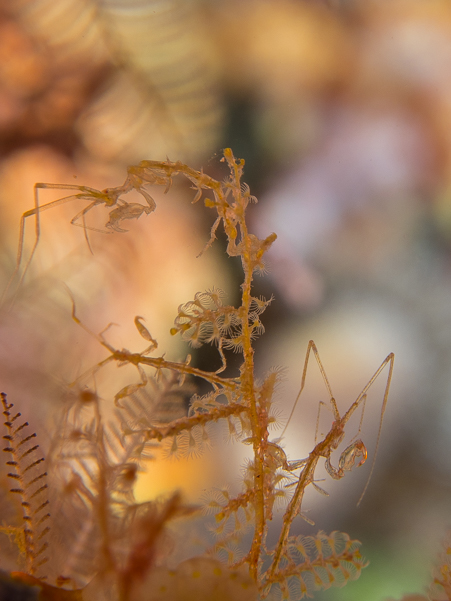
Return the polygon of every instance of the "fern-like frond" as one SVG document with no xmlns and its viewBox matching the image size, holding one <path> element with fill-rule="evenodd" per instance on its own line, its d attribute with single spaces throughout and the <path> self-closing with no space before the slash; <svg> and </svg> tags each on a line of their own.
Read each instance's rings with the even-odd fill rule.
<svg viewBox="0 0 451 601">
<path fill-rule="evenodd" d="M 48 496 L 47 473 L 43 467 L 44 459 L 36 441 L 37 433 L 30 433 L 29 423 L 21 420 L 21 414 L 12 412 L 13 404 L 8 402 L 5 392 L 0 394 L 5 419 L 4 423 L 7 432 L 3 437 L 7 444 L 2 450 L 9 455 L 6 465 L 9 470 L 7 475 L 14 482 L 10 492 L 19 497 L 22 509 L 22 529 L 23 543 L 19 548 L 25 557 L 27 572 L 31 575 L 35 575 L 41 566 L 49 560 L 44 553 L 48 547 L 46 536 L 49 531 L 48 521 L 50 517 Z"/>
<path fill-rule="evenodd" d="M 333 586 L 342 587 L 349 581 L 357 579 L 360 575 L 361 569 L 368 565 L 359 550 L 361 543 L 355 540 L 351 540 L 347 534 L 335 531 L 328 535 L 321 531 L 315 536 L 305 536 L 289 537 L 279 567 L 265 583 L 265 590 L 264 597 L 271 599 L 281 598 L 291 601 L 296 601 L 304 597 L 311 597 L 314 592 L 321 589 L 327 589 Z"/>
<path fill-rule="evenodd" d="M 18 17 L 32 34 L 45 46 L 58 65 L 71 69 L 80 65 L 91 70 L 103 67 L 105 73 L 102 89 L 85 109 L 76 127 L 86 147 L 95 155 L 110 161 L 126 162 L 145 156 L 179 155 L 187 158 L 197 158 L 211 152 L 217 140 L 222 119 L 222 105 L 216 84 L 217 74 L 211 46 L 214 42 L 210 31 L 205 25 L 201 8 L 197 3 L 187 3 L 164 0 L 150 0 L 129 6 L 127 2 L 116 4 L 103 3 L 96 0 L 60 0 L 56 9 L 52 0 L 19 0 L 15 9 Z"/>
</svg>

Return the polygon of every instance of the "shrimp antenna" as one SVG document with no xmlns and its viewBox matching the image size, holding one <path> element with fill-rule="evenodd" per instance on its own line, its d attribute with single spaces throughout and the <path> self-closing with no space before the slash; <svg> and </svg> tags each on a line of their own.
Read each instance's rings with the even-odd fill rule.
<svg viewBox="0 0 451 601">
<path fill-rule="evenodd" d="M 313 352 L 317 361 L 320 371 L 329 394 L 330 398 L 333 399 L 333 396 L 330 384 L 327 377 L 325 370 L 320 359 L 318 351 L 316 346 L 313 340 L 309 340 L 308 347 L 306 353 L 302 376 L 300 389 L 297 395 L 288 419 L 283 430 L 280 438 L 283 438 L 294 413 L 297 404 L 300 398 L 302 393 L 305 386 L 306 377 L 310 355 L 311 350 Z"/>
<path fill-rule="evenodd" d="M 374 470 L 379 444 L 381 435 L 383 419 L 388 399 L 394 365 L 394 353 L 390 353 L 375 373 L 371 379 L 359 395 L 358 399 L 361 399 L 367 392 L 387 364 L 389 364 L 389 370 L 384 395 L 378 432 L 375 450 L 373 459 L 369 475 L 364 488 L 357 503 L 357 507 L 359 506 L 366 492 Z"/>
</svg>

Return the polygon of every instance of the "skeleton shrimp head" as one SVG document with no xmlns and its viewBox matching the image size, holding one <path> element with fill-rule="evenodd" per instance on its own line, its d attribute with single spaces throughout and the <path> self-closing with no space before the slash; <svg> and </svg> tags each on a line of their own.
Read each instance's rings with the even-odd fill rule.
<svg viewBox="0 0 451 601">
<path fill-rule="evenodd" d="M 118 187 L 114 188 L 104 188 L 101 192 L 95 191 L 90 191 L 90 196 L 94 197 L 94 200 L 98 195 L 98 199 L 99 204 L 103 201 L 107 207 L 110 207 L 116 205 L 120 196 L 124 193 L 123 187 Z M 95 192 L 99 192 L 96 196 Z"/>
</svg>

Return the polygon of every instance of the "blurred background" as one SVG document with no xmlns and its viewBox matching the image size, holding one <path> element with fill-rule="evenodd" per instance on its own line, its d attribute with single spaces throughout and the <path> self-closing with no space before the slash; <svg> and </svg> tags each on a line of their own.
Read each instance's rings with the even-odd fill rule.
<svg viewBox="0 0 451 601">
<path fill-rule="evenodd" d="M 221 149 L 228 146 L 246 162 L 245 179 L 260 202 L 249 209 L 253 230 L 262 238 L 274 230 L 279 237 L 268 256 L 268 275 L 256 281 L 257 294 L 276 297 L 264 317 L 266 334 L 256 347 L 258 374 L 274 366 L 286 367 L 284 384 L 279 393 L 281 414 L 288 416 L 297 393 L 308 340 L 315 340 L 341 412 L 345 412 L 390 351 L 396 353 L 395 370 L 372 481 L 359 507 L 355 507 L 368 478 L 379 428 L 386 372 L 372 385 L 359 435 L 368 447 L 370 461 L 338 482 L 321 483 L 331 497 L 309 494 L 306 507 L 316 527 L 298 520 L 298 533 L 341 530 L 363 542 L 362 553 L 371 562 L 359 581 L 316 595 L 317 600 L 379 600 L 424 590 L 451 519 L 451 10 L 447 0 L 58 0 L 3 0 L 0 6 L 0 287 L 5 290 L 17 264 L 20 215 L 34 207 L 33 184 L 43 182 L 90 186 L 99 190 L 123 183 L 127 166 L 143 159 L 180 160 L 222 178 Z M 188 350 L 168 334 L 178 306 L 212 284 L 227 290 L 233 303 L 241 279 L 237 265 L 224 257 L 221 240 L 196 260 L 208 239 L 212 216 L 200 207 L 191 208 L 192 192 L 176 185 L 166 197 L 156 191 L 157 212 L 125 226 L 131 233 L 108 235 L 88 229 L 91 254 L 82 229 L 69 222 L 87 204 L 77 199 L 42 213 L 38 251 L 21 285 L 17 276 L 4 296 L 0 317 L 0 386 L 49 439 L 54 414 L 71 392 L 67 386 L 106 355 L 99 343 L 71 320 L 71 302 L 64 283 L 73 291 L 79 317 L 95 334 L 114 321 L 107 337 L 118 348 L 140 349 L 144 347 L 132 321 L 139 314 L 168 357 L 183 358 Z M 216 455 L 187 463 L 156 463 L 138 485 L 142 499 L 179 485 L 193 501 L 222 475 L 236 487 L 238 474 L 228 473 L 219 434 Z M 312 360 L 305 392 L 287 429 L 285 448 L 291 460 L 305 457 L 313 446 L 319 402 L 329 400 L 317 368 Z M 95 378 L 104 399 L 138 376 L 113 366 Z M 34 216 L 25 219 L 24 262 L 29 256 L 36 236 Z M 102 229 L 109 215 L 100 206 L 86 215 L 89 228 Z M 40 189 L 40 205 L 65 196 L 61 190 Z M 333 416 L 324 408 L 319 421 L 319 433 L 328 431 Z M 348 425 L 347 444 L 359 431 L 359 417 Z M 233 444 L 226 451 L 240 466 L 239 445 Z M 199 362 L 208 367 L 209 349 L 197 354 Z"/>
</svg>

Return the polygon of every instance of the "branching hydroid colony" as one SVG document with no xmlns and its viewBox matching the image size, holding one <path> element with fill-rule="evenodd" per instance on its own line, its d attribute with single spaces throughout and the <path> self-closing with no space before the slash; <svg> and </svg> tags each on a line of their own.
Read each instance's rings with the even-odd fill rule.
<svg viewBox="0 0 451 601">
<path fill-rule="evenodd" d="M 221 367 L 216 371 L 204 371 L 192 365 L 190 356 L 183 362 L 174 362 L 157 353 L 157 343 L 138 315 L 134 323 L 148 347 L 139 353 L 112 347 L 105 332 L 96 336 L 109 355 L 95 367 L 96 371 L 111 362 L 135 366 L 138 378 L 115 394 L 116 421 L 108 423 L 102 418 L 96 394 L 84 388 L 67 411 L 50 455 L 53 470 L 64 484 L 65 513 L 75 526 L 68 560 L 56 570 L 59 584 L 72 583 L 79 587 L 93 579 L 80 594 L 88 600 L 93 587 L 106 587 L 119 600 L 160 599 L 222 599 L 226 590 L 229 598 L 265 598 L 301 599 L 318 589 L 344 585 L 348 580 L 357 578 L 366 564 L 359 552 L 360 543 L 341 533 L 294 536 L 289 533 L 294 520 L 302 511 L 303 496 L 308 486 L 320 490 L 314 479 L 317 466 L 323 459 L 330 477 L 337 479 L 366 460 L 367 452 L 362 440 L 354 440 L 336 459 L 332 455 L 344 438 L 347 421 L 364 402 L 369 388 L 387 365 L 388 374 L 381 414 L 382 425 L 393 368 L 393 354 L 388 356 L 348 410 L 341 417 L 314 343 L 310 342 L 302 376 L 301 393 L 304 386 L 310 354 L 314 353 L 328 388 L 334 419 L 329 431 L 304 460 L 288 460 L 279 438 L 271 439 L 270 428 L 276 420 L 273 414 L 274 392 L 281 375 L 276 369 L 258 381 L 255 375 L 253 341 L 264 332 L 261 316 L 271 301 L 253 295 L 253 276 L 265 270 L 264 256 L 277 237 L 273 233 L 261 240 L 247 230 L 246 210 L 255 199 L 241 180 L 245 161 L 235 159 L 230 149 L 225 149 L 224 158 L 231 174 L 222 182 L 179 162 L 144 161 L 130 168 L 124 185 L 100 191 L 80 186 L 63 186 L 72 195 L 27 212 L 23 217 L 16 276 L 21 266 L 24 219 L 35 216 L 39 233 L 39 212 L 75 198 L 87 200 L 87 206 L 72 220 L 85 226 L 85 215 L 101 203 L 109 209 L 108 227 L 122 233 L 122 221 L 150 213 L 157 207 L 148 188 L 161 185 L 168 192 L 176 175 L 186 177 L 196 191 L 193 204 L 201 199 L 216 215 L 205 251 L 213 244 L 220 224 L 225 231 L 228 256 L 240 258 L 243 272 L 239 307 L 228 305 L 222 291 L 213 287 L 180 306 L 171 331 L 196 347 L 207 343 L 220 355 Z M 210 555 L 184 562 L 175 573 L 158 566 L 164 559 L 160 543 L 166 525 L 178 516 L 191 513 L 177 495 L 163 501 L 136 505 L 133 496 L 133 484 L 140 465 L 155 445 L 165 444 L 171 453 L 197 453 L 208 445 L 208 426 L 221 420 L 227 422 L 231 436 L 252 448 L 252 458 L 245 466 L 241 492 L 234 497 L 226 490 L 212 491 L 206 508 L 213 516 L 216 540 Z M 188 414 L 173 420 L 162 418 L 162 403 L 173 393 L 191 396 Z M 287 500 L 278 540 L 274 548 L 268 548 L 267 535 L 276 500 Z M 232 350 L 243 357 L 238 374 L 222 376 L 227 366 L 226 350 Z M 204 396 L 191 395 L 193 384 L 201 378 L 210 388 Z M 123 196 L 136 189 L 146 204 L 128 202 Z M 177 590 L 169 574 L 176 574 L 182 585 Z M 86 330 L 75 309 L 73 301 L 73 319 Z M 194 574 L 199 576 L 194 590 Z M 58 550 L 48 549 L 49 557 Z"/>
</svg>

